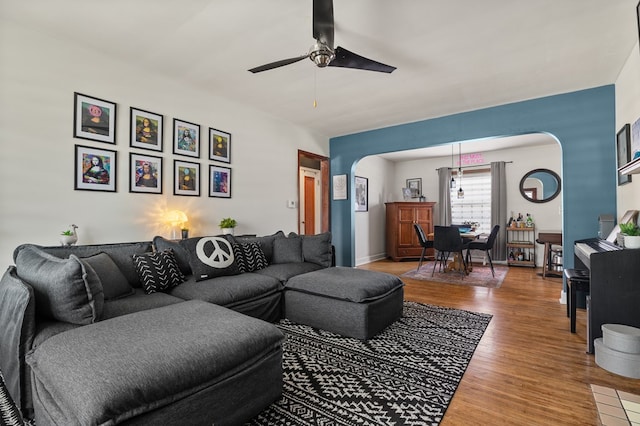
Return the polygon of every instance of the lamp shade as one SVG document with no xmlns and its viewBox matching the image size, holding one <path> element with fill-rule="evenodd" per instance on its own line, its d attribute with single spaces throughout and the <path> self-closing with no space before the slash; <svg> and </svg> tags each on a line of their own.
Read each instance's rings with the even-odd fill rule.
<svg viewBox="0 0 640 426">
<path fill-rule="evenodd" d="M 171 210 L 166 213 L 165 218 L 166 222 L 170 224 L 172 226 L 176 226 L 181 225 L 187 222 L 188 218 L 186 214 L 182 211 L 176 210 Z"/>
</svg>

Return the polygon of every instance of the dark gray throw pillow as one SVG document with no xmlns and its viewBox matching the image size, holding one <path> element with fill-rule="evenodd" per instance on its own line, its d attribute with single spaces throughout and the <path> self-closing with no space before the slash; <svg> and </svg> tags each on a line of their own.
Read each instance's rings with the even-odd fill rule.
<svg viewBox="0 0 640 426">
<path fill-rule="evenodd" d="M 148 294 L 159 292 L 164 292 L 173 288 L 185 281 L 185 277 L 180 270 L 175 257 L 171 248 L 160 252 L 147 253 L 139 255 L 133 255 L 133 260 L 144 290 Z"/>
<path fill-rule="evenodd" d="M 231 243 L 225 236 L 211 236 L 181 240 L 180 243 L 186 250 L 189 254 L 189 264 L 196 281 L 200 281 L 220 276 L 235 275 L 239 274 L 240 272 L 235 262 L 235 258 Z"/>
<path fill-rule="evenodd" d="M 102 285 L 95 271 L 84 263 L 76 256 L 72 254 L 68 259 L 62 259 L 49 254 L 34 246 L 25 246 L 16 255 L 16 268 L 18 276 L 33 287 L 36 301 L 36 310 L 39 315 L 69 323 L 81 325 L 90 324 L 100 320 L 103 312 L 104 300 Z"/>
<path fill-rule="evenodd" d="M 285 238 L 284 232 L 280 230 L 275 233 L 271 235 L 255 237 L 237 236 L 233 237 L 233 241 L 238 243 L 242 243 L 255 242 L 259 243 L 264 253 L 268 263 L 271 263 L 273 258 L 273 243 L 276 239 L 281 238 Z"/>
<path fill-rule="evenodd" d="M 181 271 L 184 275 L 190 275 L 192 272 L 190 268 L 189 259 L 189 254 L 181 244 L 181 241 L 169 240 L 161 236 L 155 236 L 153 239 L 153 244 L 156 252 L 160 252 L 169 249 L 173 250 L 176 259 L 179 267 Z"/>
<path fill-rule="evenodd" d="M 325 232 L 325 233 L 314 235 L 307 235 L 301 236 L 302 240 L 302 249 L 304 261 L 314 263 L 324 267 L 330 267 L 332 263 L 331 232 Z"/>
<path fill-rule="evenodd" d="M 105 300 L 109 300 L 129 296 L 135 293 L 134 289 L 129 283 L 127 279 L 109 255 L 103 252 L 92 256 L 81 258 L 81 261 L 90 266 L 96 273 L 102 285 Z"/>
<path fill-rule="evenodd" d="M 304 261 L 302 253 L 302 240 L 299 236 L 290 234 L 287 238 L 276 238 L 273 243 L 273 256 L 272 263 L 276 264 L 287 263 L 300 263 Z"/>
<path fill-rule="evenodd" d="M 266 268 L 268 264 L 264 251 L 262 249 L 260 244 L 256 242 L 250 243 L 233 243 L 232 246 L 235 258 L 235 261 L 241 273 L 250 272 Z"/>
</svg>

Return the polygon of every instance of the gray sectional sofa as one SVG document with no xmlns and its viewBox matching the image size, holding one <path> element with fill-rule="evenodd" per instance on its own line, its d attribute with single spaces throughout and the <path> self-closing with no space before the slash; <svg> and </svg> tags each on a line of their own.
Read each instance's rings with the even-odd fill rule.
<svg viewBox="0 0 640 426">
<path fill-rule="evenodd" d="M 14 265 L 9 267 L 0 281 L 0 367 L 11 395 L 27 417 L 35 417 L 38 426 L 54 424 L 182 424 L 188 418 L 187 424 L 239 424 L 251 418 L 279 397 L 282 391 L 281 359 L 283 335 L 272 323 L 283 317 L 283 291 L 288 280 L 295 276 L 331 267 L 333 257 L 330 233 L 304 237 L 280 232 L 269 236 L 255 237 L 216 236 L 174 241 L 158 237 L 146 242 L 58 247 L 45 247 L 29 244 L 19 246 L 14 253 Z"/>
</svg>

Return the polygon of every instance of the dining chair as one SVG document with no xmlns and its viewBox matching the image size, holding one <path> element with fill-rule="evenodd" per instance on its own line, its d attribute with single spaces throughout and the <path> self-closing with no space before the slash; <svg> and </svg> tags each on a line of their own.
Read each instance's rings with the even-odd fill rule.
<svg viewBox="0 0 640 426">
<path fill-rule="evenodd" d="M 470 257 L 470 250 L 483 250 L 488 258 L 493 278 L 495 275 L 494 268 L 493 266 L 490 252 L 494 245 L 497 235 L 501 226 L 495 225 L 492 229 L 490 235 L 485 239 L 477 239 L 470 242 L 466 245 L 467 250 L 466 255 L 466 264 L 470 265 L 471 258 Z"/>
<path fill-rule="evenodd" d="M 463 276 L 467 274 L 466 261 L 463 252 L 465 245 L 459 231 L 458 227 L 454 226 L 434 226 L 434 235 L 433 246 L 437 253 L 436 260 L 433 267 L 432 276 L 434 275 L 436 266 L 439 263 L 441 272 L 443 265 L 446 269 L 446 264 L 451 253 L 458 254 L 458 261 L 462 263 L 463 268 L 459 268 Z"/>
<path fill-rule="evenodd" d="M 422 249 L 420 260 L 418 265 L 417 270 L 419 270 L 423 262 L 425 255 L 427 249 L 435 247 L 433 240 L 428 240 L 425 233 L 420 224 L 414 223 L 413 225 L 417 235 L 419 243 Z"/>
</svg>

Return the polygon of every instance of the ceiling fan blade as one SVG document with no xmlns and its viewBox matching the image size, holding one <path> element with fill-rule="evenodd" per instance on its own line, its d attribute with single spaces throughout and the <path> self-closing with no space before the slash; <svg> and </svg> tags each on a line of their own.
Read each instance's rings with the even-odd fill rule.
<svg viewBox="0 0 640 426">
<path fill-rule="evenodd" d="M 338 46 L 335 50 L 335 58 L 327 65 L 334 67 L 342 67 L 388 73 L 392 72 L 397 68 L 363 57 Z"/>
<path fill-rule="evenodd" d="M 334 44 L 334 25 L 333 0 L 313 0 L 313 38 L 323 43 L 332 49 Z"/>
<path fill-rule="evenodd" d="M 275 62 L 256 67 L 248 70 L 253 73 L 256 73 L 265 71 L 295 63 L 309 57 L 307 53 L 306 55 L 296 57 L 282 60 Z"/>
</svg>

